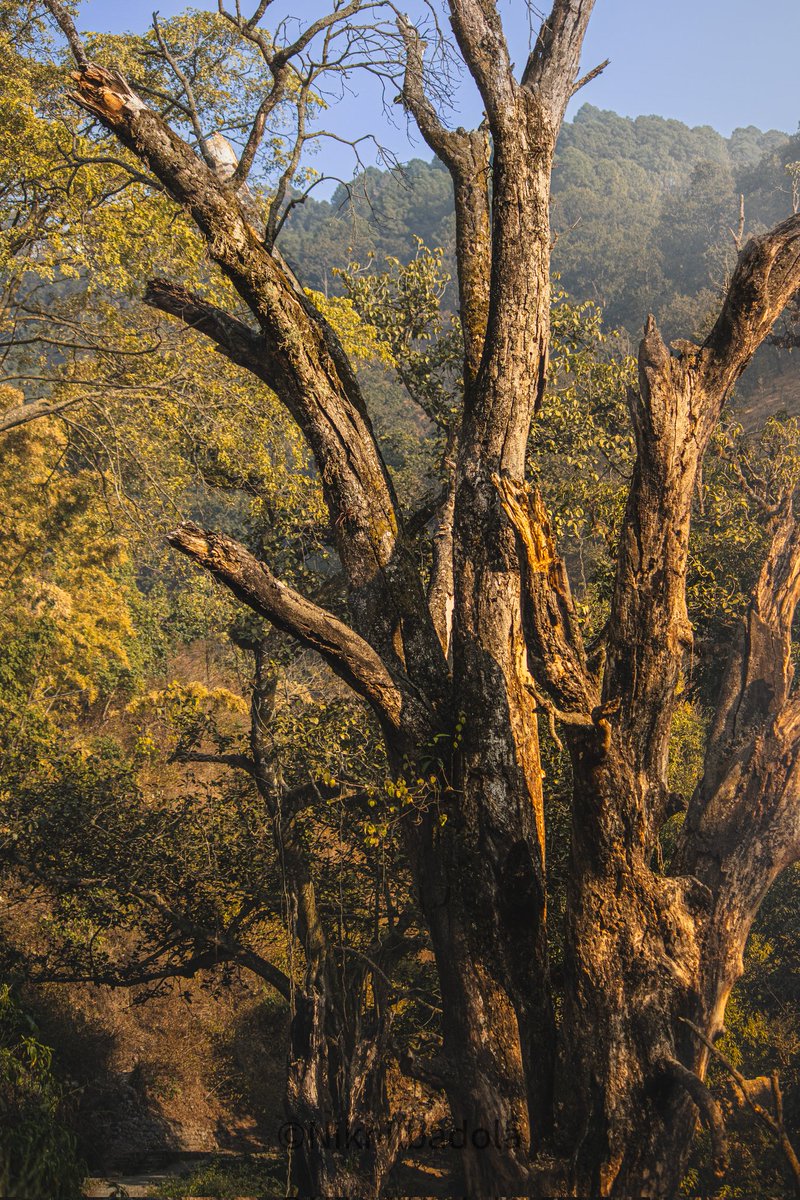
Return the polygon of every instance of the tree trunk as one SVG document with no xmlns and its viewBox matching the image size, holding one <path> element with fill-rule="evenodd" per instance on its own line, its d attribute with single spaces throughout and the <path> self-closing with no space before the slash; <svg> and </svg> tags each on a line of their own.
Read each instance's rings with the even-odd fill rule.
<svg viewBox="0 0 800 1200">
<path fill-rule="evenodd" d="M 386 1067 L 388 1026 L 384 1014 L 377 1009 L 365 1019 L 361 1011 L 364 1005 L 363 980 L 344 980 L 339 995 L 319 975 L 313 980 L 307 979 L 303 994 L 298 997 L 291 1027 L 283 1144 L 287 1147 L 293 1184 L 299 1196 L 352 1196 L 371 1200 L 379 1196 L 403 1144 L 405 1129 L 390 1108 L 386 1082 Z"/>
<path fill-rule="evenodd" d="M 387 956 L 402 950 L 402 935 L 391 935 L 366 958 L 332 951 L 318 907 L 309 853 L 298 825 L 298 816 L 282 798 L 282 783 L 275 765 L 270 736 L 277 680 L 271 675 L 265 643 L 256 643 L 253 648 L 255 669 L 251 705 L 251 753 L 255 782 L 270 814 L 285 893 L 289 936 L 304 962 L 303 982 L 293 994 L 285 1105 L 287 1120 L 282 1132 L 289 1158 L 292 1179 L 299 1195 L 346 1195 L 373 1200 L 378 1196 L 403 1144 L 404 1127 L 393 1123 L 386 1082 L 391 1015 L 384 972 L 371 972 L 369 959 L 389 967 Z"/>
<path fill-rule="evenodd" d="M 702 949 L 696 932 L 709 897 L 695 879 L 673 879 L 654 873 L 645 859 L 645 847 L 614 819 L 621 794 L 635 795 L 635 779 L 613 750 L 606 754 L 592 733 L 574 739 L 575 813 L 569 883 L 566 994 L 561 1033 L 558 1107 L 560 1143 L 573 1163 L 575 1194 L 671 1196 L 682 1178 L 684 1153 L 694 1121 L 694 1113 L 663 1067 L 667 1058 L 691 1061 L 689 1036 L 676 1037 L 681 1014 L 696 1019 Z"/>
</svg>

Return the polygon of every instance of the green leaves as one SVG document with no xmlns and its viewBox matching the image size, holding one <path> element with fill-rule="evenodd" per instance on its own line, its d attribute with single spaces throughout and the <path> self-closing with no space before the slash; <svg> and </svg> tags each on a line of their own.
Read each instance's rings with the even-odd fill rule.
<svg viewBox="0 0 800 1200">
<path fill-rule="evenodd" d="M 749 433 L 732 417 L 724 421 L 713 440 L 705 469 L 693 525 L 688 593 L 689 614 L 716 635 L 744 611 L 763 558 L 770 517 L 800 486 L 800 426 L 796 419 L 769 418 L 759 433 Z"/>
<path fill-rule="evenodd" d="M 348 298 L 365 323 L 374 330 L 376 339 L 383 348 L 387 365 L 393 366 L 399 380 L 413 400 L 437 427 L 448 430 L 460 408 L 463 350 L 460 326 L 456 317 L 443 307 L 443 299 L 451 277 L 444 267 L 444 253 L 441 248 L 429 249 L 420 238 L 416 238 L 416 253 L 407 264 L 393 256 L 386 257 L 382 270 L 372 258 L 365 266 L 354 261 L 344 270 L 335 272 L 343 282 Z"/>
<path fill-rule="evenodd" d="M 52 1050 L 38 1040 L 34 1023 L 12 996 L 7 985 L 0 988 L 0 1194 L 11 1199 L 46 1195 L 54 1200 L 81 1200 L 84 1168 L 77 1155 L 75 1137 L 65 1123 L 66 1093 L 53 1074 Z"/>
</svg>

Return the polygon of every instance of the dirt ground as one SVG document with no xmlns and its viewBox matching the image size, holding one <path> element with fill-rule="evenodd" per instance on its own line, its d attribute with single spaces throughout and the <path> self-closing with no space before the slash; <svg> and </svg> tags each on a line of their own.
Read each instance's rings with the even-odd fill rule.
<svg viewBox="0 0 800 1200">
<path fill-rule="evenodd" d="M 217 1155 L 185 1156 L 180 1160 L 151 1171 L 130 1175 L 116 1174 L 88 1179 L 85 1186 L 86 1200 L 158 1200 L 163 1194 L 160 1185 L 200 1166 L 210 1158 L 220 1159 Z M 394 1197 L 442 1200 L 460 1191 L 452 1171 L 436 1164 L 420 1160 L 400 1165 L 394 1173 L 387 1194 Z M 263 1195 L 257 1198 L 240 1197 L 236 1200 L 263 1200 Z M 187 1193 L 185 1200 L 202 1200 Z"/>
<path fill-rule="evenodd" d="M 104 1177 L 91 1177 L 86 1181 L 84 1193 L 88 1200 L 123 1200 L 143 1198 L 155 1200 L 161 1195 L 160 1185 L 169 1179 L 179 1176 L 191 1166 L 190 1162 L 180 1161 L 152 1171 L 131 1175 L 121 1175 L 115 1174 Z"/>
</svg>

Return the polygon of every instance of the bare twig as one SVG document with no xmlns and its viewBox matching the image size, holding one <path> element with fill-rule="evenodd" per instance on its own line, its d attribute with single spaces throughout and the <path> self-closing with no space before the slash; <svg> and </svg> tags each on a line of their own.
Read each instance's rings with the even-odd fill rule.
<svg viewBox="0 0 800 1200">
<path fill-rule="evenodd" d="M 712 1145 L 712 1163 L 715 1176 L 720 1179 L 724 1176 L 728 1165 L 728 1154 L 726 1130 L 719 1105 L 702 1080 L 692 1071 L 675 1059 L 666 1057 L 662 1064 L 665 1072 L 673 1078 L 690 1096 L 696 1105 L 709 1132 Z"/>
<path fill-rule="evenodd" d="M 572 89 L 572 95 L 574 95 L 581 89 L 600 75 L 610 64 L 611 59 L 606 59 L 575 82 Z"/>
<path fill-rule="evenodd" d="M 783 1104 L 777 1072 L 773 1072 L 771 1078 L 772 1093 L 776 1111 L 774 1116 L 755 1099 L 747 1085 L 748 1081 L 706 1035 L 699 1027 L 685 1017 L 679 1019 L 689 1028 L 733 1079 L 740 1091 L 745 1102 L 757 1118 L 776 1138 L 792 1173 L 796 1194 L 800 1196 L 800 1161 L 788 1136 L 783 1119 Z"/>
<path fill-rule="evenodd" d="M 191 82 L 169 49 L 163 36 L 158 19 L 158 13 L 154 12 L 152 18 L 153 29 L 160 49 L 167 63 L 183 89 L 186 98 L 188 116 L 199 147 L 203 157 L 212 170 L 216 169 L 215 161 L 208 148 L 207 141 L 202 129 L 198 107 Z"/>
</svg>

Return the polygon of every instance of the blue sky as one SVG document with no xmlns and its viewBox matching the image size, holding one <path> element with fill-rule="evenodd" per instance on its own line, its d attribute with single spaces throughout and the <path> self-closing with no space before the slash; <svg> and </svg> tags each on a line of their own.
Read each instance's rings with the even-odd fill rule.
<svg viewBox="0 0 800 1200">
<path fill-rule="evenodd" d="M 572 110 L 585 101 L 626 115 L 655 114 L 678 119 L 692 125 L 709 124 L 727 136 L 734 127 L 750 125 L 795 132 L 800 121 L 800 94 L 797 89 L 800 4 L 797 0 L 766 0 L 760 7 L 747 0 L 597 0 L 585 46 L 585 70 L 606 58 L 613 60 L 603 75 L 582 91 Z M 429 153 L 417 138 L 410 141 L 404 121 L 386 122 L 379 93 L 365 81 L 353 80 L 359 94 L 346 95 L 331 116 L 331 127 L 350 136 L 367 131 L 378 133 L 401 160 Z M 176 0 L 85 0 L 78 21 L 79 28 L 110 31 L 141 30 L 149 23 L 154 6 L 164 18 L 187 7 Z M 515 60 L 522 63 L 528 43 L 528 13 L 523 0 L 499 0 Z M 332 173 L 350 174 L 350 152 L 329 143 L 318 155 L 314 165 Z M 325 6 L 318 0 L 296 0 L 292 6 L 279 1 L 274 8 L 312 17 Z M 463 124 L 477 120 L 480 105 L 466 86 L 459 95 Z M 216 8 L 216 0 L 196 0 L 194 7 Z M 415 0 L 407 0 L 407 6 L 413 15 Z M 243 12 L 250 7 L 242 0 Z"/>
</svg>

